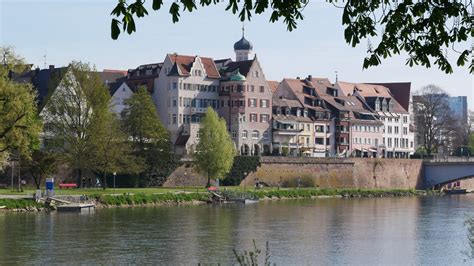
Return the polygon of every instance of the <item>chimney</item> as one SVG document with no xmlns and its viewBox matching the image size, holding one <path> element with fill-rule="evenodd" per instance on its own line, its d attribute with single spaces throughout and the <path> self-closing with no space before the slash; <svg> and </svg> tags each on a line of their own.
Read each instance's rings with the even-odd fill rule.
<svg viewBox="0 0 474 266">
<path fill-rule="evenodd" d="M 38 75 L 40 71 L 40 69 L 41 68 L 37 67 L 35 69 L 35 75 Z"/>
<path fill-rule="evenodd" d="M 309 80 L 307 81 L 312 81 L 312 75 L 308 75 L 307 79 Z"/>
<path fill-rule="evenodd" d="M 49 69 L 52 70 L 56 67 L 53 65 L 49 65 Z"/>
<path fill-rule="evenodd" d="M 301 80 L 300 79 L 299 75 L 298 77 L 296 77 L 297 80 Z"/>
</svg>

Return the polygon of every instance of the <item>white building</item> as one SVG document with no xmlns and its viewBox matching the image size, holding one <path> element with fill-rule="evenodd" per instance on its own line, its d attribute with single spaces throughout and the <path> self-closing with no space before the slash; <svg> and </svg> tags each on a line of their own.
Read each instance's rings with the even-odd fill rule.
<svg viewBox="0 0 474 266">
<path fill-rule="evenodd" d="M 193 150 L 197 143 L 198 137 L 199 124 L 206 111 L 207 107 L 218 109 L 218 104 L 219 96 L 218 91 L 220 75 L 216 67 L 212 58 L 196 56 L 192 56 L 173 54 L 167 54 L 164 61 L 159 74 L 154 83 L 153 99 L 158 111 L 159 117 L 171 134 L 171 140 L 174 145 L 175 153 L 180 154 L 186 154 Z"/>
<path fill-rule="evenodd" d="M 119 116 L 120 116 L 122 112 L 125 108 L 126 107 L 125 102 L 126 99 L 130 98 L 133 94 L 133 92 L 129 87 L 126 82 L 122 81 L 123 82 L 118 82 L 111 84 L 110 85 L 110 91 L 111 95 L 110 106 L 109 106 L 111 111 Z"/>
</svg>

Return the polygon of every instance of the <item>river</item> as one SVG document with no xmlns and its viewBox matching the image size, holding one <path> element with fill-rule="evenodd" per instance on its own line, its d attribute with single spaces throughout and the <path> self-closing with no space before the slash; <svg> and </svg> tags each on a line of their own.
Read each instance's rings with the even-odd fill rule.
<svg viewBox="0 0 474 266">
<path fill-rule="evenodd" d="M 91 213 L 0 213 L 0 264 L 23 264 L 27 263 L 42 264 L 58 263 L 87 264 L 101 263 L 112 264 L 130 264 L 155 263 L 168 264 L 228 263 L 235 262 L 232 250 L 251 250 L 253 239 L 264 252 L 266 240 L 270 245 L 271 260 L 279 265 L 302 264 L 322 265 L 333 264 L 379 265 L 386 264 L 449 265 L 458 264 L 474 264 L 462 251 L 468 251 L 467 232 L 464 222 L 469 216 L 474 216 L 474 194 L 430 197 L 380 198 L 343 199 L 331 198 L 312 200 L 292 200 L 266 201 L 250 205 L 237 205 L 215 206 L 211 205 L 135 208 L 101 209 Z"/>
</svg>

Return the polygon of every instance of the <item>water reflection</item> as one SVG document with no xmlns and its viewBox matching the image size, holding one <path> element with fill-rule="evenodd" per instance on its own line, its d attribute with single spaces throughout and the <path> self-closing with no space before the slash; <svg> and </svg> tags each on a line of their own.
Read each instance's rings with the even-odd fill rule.
<svg viewBox="0 0 474 266">
<path fill-rule="evenodd" d="M 296 200 L 260 203 L 252 205 L 158 207 L 154 208 L 114 209 L 98 210 L 94 213 L 50 213 L 32 214 L 18 213 L 0 214 L 0 263 L 37 263 L 41 264 L 56 263 L 159 263 L 174 264 L 225 263 L 233 262 L 232 249 L 251 249 L 253 238 L 262 249 L 268 240 L 273 261 L 279 264 L 348 264 L 381 265 L 386 263 L 440 265 L 462 263 L 464 259 L 460 252 L 466 249 L 466 230 L 462 223 L 474 212 L 474 195 L 415 198 L 345 199 Z"/>
</svg>

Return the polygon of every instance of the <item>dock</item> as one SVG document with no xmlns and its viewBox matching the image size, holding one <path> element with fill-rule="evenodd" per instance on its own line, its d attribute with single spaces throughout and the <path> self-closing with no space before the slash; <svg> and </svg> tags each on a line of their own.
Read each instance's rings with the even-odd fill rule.
<svg viewBox="0 0 474 266">
<path fill-rule="evenodd" d="M 67 212 L 65 211 L 73 212 L 75 211 L 79 212 L 85 209 L 89 210 L 95 208 L 95 204 L 89 204 L 86 203 L 82 204 L 71 204 L 61 205 L 57 206 L 57 212 L 62 211 Z"/>
</svg>

